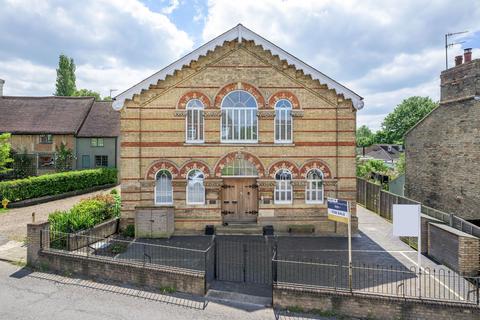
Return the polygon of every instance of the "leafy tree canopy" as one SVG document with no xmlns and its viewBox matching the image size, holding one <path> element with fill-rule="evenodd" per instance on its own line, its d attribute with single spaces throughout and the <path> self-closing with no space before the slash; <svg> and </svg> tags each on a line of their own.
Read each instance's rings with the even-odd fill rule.
<svg viewBox="0 0 480 320">
<path fill-rule="evenodd" d="M 419 121 L 435 108 L 439 105 L 427 97 L 412 96 L 404 100 L 389 114 L 387 116 L 382 123 L 381 134 L 377 133 L 375 141 L 378 143 L 388 143 L 392 144 L 396 143 L 401 144 L 403 143 L 405 133 L 409 130 Z"/>
<path fill-rule="evenodd" d="M 356 143 L 358 147 L 365 147 L 369 146 L 373 144 L 375 139 L 375 134 L 365 125 L 363 125 L 357 129 L 356 134 Z"/>
<path fill-rule="evenodd" d="M 59 56 L 59 64 L 56 70 L 57 74 L 55 96 L 73 96 L 76 90 L 76 82 L 75 71 L 76 67 L 74 61 L 70 58 L 63 54 Z"/>
<path fill-rule="evenodd" d="M 102 100 L 102 99 L 99 93 L 92 90 L 86 89 L 79 89 L 81 90 L 76 90 L 73 96 L 80 97 L 94 97 L 96 101 L 98 101 Z"/>
</svg>

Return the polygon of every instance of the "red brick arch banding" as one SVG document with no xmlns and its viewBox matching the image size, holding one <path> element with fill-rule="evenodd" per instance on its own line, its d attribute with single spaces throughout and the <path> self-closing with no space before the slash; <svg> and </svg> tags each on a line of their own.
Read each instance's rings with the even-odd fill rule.
<svg viewBox="0 0 480 320">
<path fill-rule="evenodd" d="M 258 177 L 262 178 L 265 174 L 265 170 L 263 165 L 259 159 L 259 158 L 252 154 L 247 152 L 241 151 L 234 151 L 236 152 L 231 152 L 222 157 L 216 164 L 214 169 L 214 173 L 215 177 L 221 177 L 221 172 L 225 165 L 230 162 L 240 157 L 248 161 L 254 165 L 258 173 Z"/>
<path fill-rule="evenodd" d="M 193 169 L 197 169 L 204 173 L 205 178 L 208 178 L 210 175 L 210 169 L 208 165 L 202 161 L 198 160 L 190 160 L 183 165 L 179 171 L 179 173 L 180 177 L 185 178 L 186 178 L 189 171 Z"/>
<path fill-rule="evenodd" d="M 323 172 L 324 178 L 328 179 L 333 178 L 331 172 L 331 171 L 327 164 L 321 160 L 317 159 L 312 159 L 314 160 L 309 160 L 303 164 L 300 170 L 300 175 L 302 178 L 306 178 L 307 173 L 312 169 L 318 169 Z"/>
<path fill-rule="evenodd" d="M 168 160 L 157 160 L 152 163 L 149 167 L 147 171 L 145 176 L 146 180 L 154 180 L 155 178 L 156 173 L 160 170 L 166 170 L 170 172 L 172 176 L 172 180 L 178 176 L 179 172 L 179 171 L 176 165 L 172 162 Z"/>
<path fill-rule="evenodd" d="M 279 91 L 275 93 L 269 98 L 268 103 L 268 108 L 274 108 L 277 101 L 284 99 L 288 100 L 292 104 L 292 108 L 295 109 L 300 109 L 300 105 L 298 99 L 294 94 L 289 91 Z"/>
<path fill-rule="evenodd" d="M 285 169 L 289 170 L 292 174 L 292 178 L 298 178 L 299 176 L 299 170 L 295 163 L 292 162 L 287 160 L 281 160 L 272 164 L 269 168 L 268 173 L 269 177 L 274 178 L 275 178 L 275 175 L 278 170 Z"/>
<path fill-rule="evenodd" d="M 263 96 L 259 90 L 254 86 L 250 84 L 242 82 L 232 83 L 226 85 L 220 89 L 215 98 L 214 103 L 215 108 L 221 108 L 221 103 L 224 97 L 229 93 L 236 90 L 243 90 L 248 92 L 256 99 L 258 108 L 260 109 L 265 107 L 265 100 Z"/>
<path fill-rule="evenodd" d="M 177 105 L 178 110 L 179 109 L 186 109 L 186 106 L 189 101 L 193 99 L 197 99 L 201 101 L 204 105 L 205 108 L 210 108 L 211 106 L 211 102 L 207 95 L 201 92 L 197 91 L 190 91 L 181 96 Z"/>
</svg>

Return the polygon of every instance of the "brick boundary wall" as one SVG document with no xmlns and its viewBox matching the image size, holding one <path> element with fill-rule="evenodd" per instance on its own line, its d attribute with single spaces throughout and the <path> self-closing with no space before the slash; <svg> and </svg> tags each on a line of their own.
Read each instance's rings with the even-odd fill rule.
<svg viewBox="0 0 480 320">
<path fill-rule="evenodd" d="M 158 289 L 168 287 L 181 292 L 204 296 L 206 291 L 205 273 L 203 271 L 185 270 L 167 267 L 156 267 L 137 265 L 99 258 L 78 256 L 70 253 L 57 250 L 50 249 L 49 244 L 48 233 L 43 231 L 49 230 L 49 222 L 27 224 L 27 239 L 28 243 L 27 252 L 27 265 L 34 267 L 47 268 L 52 271 L 69 273 L 78 276 L 96 279 L 102 279 L 127 284 L 144 286 Z"/>
<path fill-rule="evenodd" d="M 420 319 L 429 320 L 470 320 L 475 318 L 480 312 L 480 307 L 472 305 L 463 305 L 422 300 L 424 301 L 407 300 L 399 298 L 391 297 L 370 296 L 363 294 L 357 294 L 353 295 L 348 293 L 299 290 L 282 286 L 274 286 L 273 295 L 273 306 L 276 308 L 289 308 L 293 307 L 300 308 L 305 311 L 312 311 L 321 312 L 342 316 L 372 319 L 389 319 L 416 320 Z"/>
</svg>

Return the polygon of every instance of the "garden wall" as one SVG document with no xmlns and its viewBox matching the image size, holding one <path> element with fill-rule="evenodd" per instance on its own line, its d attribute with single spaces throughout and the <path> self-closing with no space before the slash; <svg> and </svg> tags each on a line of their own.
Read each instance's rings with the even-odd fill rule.
<svg viewBox="0 0 480 320">
<path fill-rule="evenodd" d="M 68 243 L 68 250 L 73 251 L 91 244 L 98 241 L 99 238 L 105 238 L 117 233 L 119 224 L 119 218 L 115 218 L 108 221 L 102 223 L 90 229 L 78 232 L 69 236 Z"/>
<path fill-rule="evenodd" d="M 305 311 L 313 311 L 322 315 L 334 315 L 370 319 L 389 319 L 415 320 L 419 319 L 432 320 L 466 320 L 477 319 L 480 309 L 474 305 L 445 303 L 423 300 L 404 299 L 391 297 L 370 296 L 366 294 L 356 294 L 322 291 L 311 291 L 300 289 L 295 289 L 276 285 L 273 291 L 273 305 L 277 308 L 292 308 Z"/>
</svg>

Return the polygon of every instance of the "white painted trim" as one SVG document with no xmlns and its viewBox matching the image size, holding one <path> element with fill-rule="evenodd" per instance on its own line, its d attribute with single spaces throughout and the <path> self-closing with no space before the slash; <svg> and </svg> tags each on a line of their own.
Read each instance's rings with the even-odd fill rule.
<svg viewBox="0 0 480 320">
<path fill-rule="evenodd" d="M 288 99 L 280 99 L 275 103 L 274 110 L 275 114 L 273 122 L 274 128 L 274 143 L 277 144 L 289 144 L 293 143 L 293 127 L 294 129 L 293 117 L 291 113 L 290 116 L 291 120 L 290 135 L 291 139 L 279 140 L 276 139 L 277 135 L 276 116 L 277 106 L 279 102 L 283 100 L 287 101 L 290 105 L 290 112 L 294 111 L 293 110 L 293 107 L 291 103 Z M 282 125 L 286 125 L 286 121 L 283 121 Z"/>
<path fill-rule="evenodd" d="M 220 105 L 221 116 L 220 117 L 220 143 L 222 144 L 226 144 L 230 143 L 235 144 L 243 144 L 241 143 L 250 144 L 258 144 L 259 132 L 258 108 L 258 103 L 254 96 L 252 94 L 245 90 L 238 89 L 232 91 L 228 93 L 223 97 L 221 102 Z M 223 105 L 224 101 L 228 95 L 232 93 L 237 91 L 241 91 L 246 93 L 251 96 L 251 98 L 255 101 L 256 107 L 255 109 L 256 113 L 254 117 L 253 118 L 257 120 L 256 127 L 256 135 L 257 139 L 243 140 L 228 140 L 223 139 L 223 110 L 235 110 L 232 108 L 223 108 Z M 252 108 L 240 108 L 243 110 L 252 110 Z M 234 135 L 233 133 L 232 136 Z"/>
<path fill-rule="evenodd" d="M 157 206 L 169 206 L 173 205 L 173 178 L 171 172 L 165 169 L 161 169 L 157 171 L 155 175 L 154 194 L 154 205 Z M 172 201 L 170 202 L 157 202 L 157 176 L 159 172 L 164 171 L 165 171 L 169 172 L 170 176 L 171 193 L 171 197 Z"/>
<path fill-rule="evenodd" d="M 311 75 L 313 79 L 317 79 L 322 83 L 327 85 L 329 89 L 334 89 L 337 94 L 343 94 L 346 99 L 351 99 L 354 107 L 358 110 L 363 109 L 363 98 L 357 94 L 316 69 L 305 63 L 249 29 L 240 24 L 215 38 L 193 51 L 130 88 L 124 91 L 115 97 L 112 105 L 114 109 L 119 110 L 122 108 L 126 100 L 132 99 L 135 94 L 140 94 L 143 90 L 147 90 L 151 86 L 164 79 L 168 75 L 173 75 L 175 70 L 180 70 L 184 65 L 188 65 L 192 61 L 197 60 L 201 55 L 206 55 L 208 51 L 212 51 L 218 46 L 222 46 L 225 41 L 231 41 L 237 38 L 239 41 L 248 40 L 253 40 L 257 45 L 261 45 L 264 50 L 269 50 L 272 55 L 278 55 L 280 59 L 284 59 L 297 68 L 303 70 L 305 74 Z"/>
</svg>

